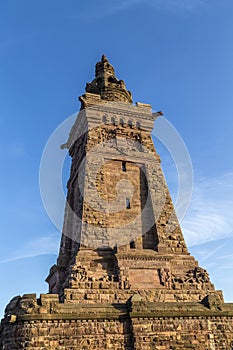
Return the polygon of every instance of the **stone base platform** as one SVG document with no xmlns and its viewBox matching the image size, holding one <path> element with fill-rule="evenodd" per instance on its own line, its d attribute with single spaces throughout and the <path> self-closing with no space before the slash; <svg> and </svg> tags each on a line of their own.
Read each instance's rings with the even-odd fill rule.
<svg viewBox="0 0 233 350">
<path fill-rule="evenodd" d="M 211 294 L 206 297 L 201 303 L 195 302 L 147 302 L 138 294 L 133 295 L 126 303 L 108 304 L 90 304 L 60 303 L 57 294 L 42 294 L 38 300 L 35 294 L 28 294 L 21 297 L 16 297 L 7 305 L 5 317 L 2 321 L 0 331 L 0 349 L 5 350 L 14 350 L 18 349 L 33 350 L 85 350 L 102 350 L 106 349 L 123 350 L 147 350 L 151 349 L 166 350 L 196 349 L 201 350 L 230 350 L 233 346 L 233 304 L 222 303 Z"/>
</svg>

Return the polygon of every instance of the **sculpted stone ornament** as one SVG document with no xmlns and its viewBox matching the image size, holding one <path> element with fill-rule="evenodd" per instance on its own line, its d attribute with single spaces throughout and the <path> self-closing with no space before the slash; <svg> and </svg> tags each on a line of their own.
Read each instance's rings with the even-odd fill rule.
<svg viewBox="0 0 233 350">
<path fill-rule="evenodd" d="M 75 271 L 73 273 L 74 277 L 75 275 L 75 280 L 78 281 L 88 281 L 87 272 L 85 267 L 82 267 L 81 265 L 76 267 L 75 266 Z"/>
<path fill-rule="evenodd" d="M 116 146 L 116 131 L 114 130 L 108 130 L 106 129 L 102 131 L 102 136 L 103 146 L 108 145 L 106 146 L 112 147 Z"/>
<path fill-rule="evenodd" d="M 197 283 L 209 283 L 210 281 L 209 276 L 207 272 L 207 271 L 200 267 L 196 267 L 192 270 L 188 271 L 186 275 L 185 276 L 184 282 Z"/>
<path fill-rule="evenodd" d="M 223 306 L 223 300 L 222 296 L 218 293 L 214 293 L 214 292 L 212 293 L 207 295 L 202 301 L 203 304 L 211 310 L 222 310 Z"/>
<path fill-rule="evenodd" d="M 160 276 L 160 280 L 162 285 L 167 287 L 170 288 L 171 284 L 171 274 L 169 270 L 170 269 L 164 269 L 163 267 L 159 269 Z"/>
</svg>

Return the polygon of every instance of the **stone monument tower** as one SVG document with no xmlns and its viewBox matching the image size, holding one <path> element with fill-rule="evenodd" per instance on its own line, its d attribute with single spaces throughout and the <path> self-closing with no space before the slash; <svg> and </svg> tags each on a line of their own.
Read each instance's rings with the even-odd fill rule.
<svg viewBox="0 0 233 350">
<path fill-rule="evenodd" d="M 140 103 L 132 104 L 132 98 L 123 81 L 116 78 L 114 68 L 103 55 L 101 61 L 97 63 L 94 81 L 86 84 L 86 93 L 80 97 L 81 108 L 67 142 L 62 146 L 67 148 L 72 159 L 70 177 L 67 185 L 68 191 L 63 230 L 57 264 L 51 268 L 47 281 L 49 285 L 49 293 L 40 295 L 38 299 L 33 293 L 13 298 L 6 308 L 5 317 L 1 322 L 0 339 L 1 349 L 7 350 L 20 349 L 55 349 L 59 350 L 90 349 L 146 350 L 153 349 L 232 349 L 233 313 L 233 304 L 225 304 L 221 291 L 216 291 L 209 278 L 208 274 L 188 252 L 167 186 L 161 169 L 160 158 L 155 149 L 150 135 L 156 118 L 162 113 L 152 113 L 151 105 Z"/>
</svg>

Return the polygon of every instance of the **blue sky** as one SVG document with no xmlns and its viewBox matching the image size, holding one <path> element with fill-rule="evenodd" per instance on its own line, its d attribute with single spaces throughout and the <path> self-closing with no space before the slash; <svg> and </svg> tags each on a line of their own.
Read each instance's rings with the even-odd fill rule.
<svg viewBox="0 0 233 350">
<path fill-rule="evenodd" d="M 90 1 L 49 1 L 9 0 L 0 4 L 0 74 L 1 78 L 0 93 L 0 156 L 2 167 L 0 178 L 1 199 L 0 203 L 1 217 L 0 273 L 1 277 L 0 313 L 12 296 L 29 292 L 47 292 L 47 286 L 44 280 L 51 265 L 55 262 L 60 238 L 60 234 L 50 221 L 42 205 L 38 181 L 40 160 L 46 142 L 53 130 L 64 120 L 79 109 L 77 97 L 84 92 L 85 84 L 93 79 L 95 64 L 104 53 L 114 66 L 118 77 L 125 80 L 127 88 L 132 91 L 134 102 L 139 101 L 152 104 L 154 110 L 162 110 L 165 116 L 175 127 L 183 138 L 191 156 L 194 172 L 194 190 L 191 204 L 182 225 L 191 252 L 209 272 L 212 280 L 218 289 L 223 289 L 226 301 L 233 301 L 233 287 L 230 277 L 233 267 L 233 214 L 233 171 L 232 154 L 233 107 L 232 103 L 233 87 L 233 26 L 232 22 L 233 4 L 231 0 L 146 0 Z M 158 142 L 157 147 L 162 155 L 164 172 L 175 201 L 177 180 L 174 164 L 165 149 Z M 66 168 L 64 177 L 69 177 Z"/>
</svg>

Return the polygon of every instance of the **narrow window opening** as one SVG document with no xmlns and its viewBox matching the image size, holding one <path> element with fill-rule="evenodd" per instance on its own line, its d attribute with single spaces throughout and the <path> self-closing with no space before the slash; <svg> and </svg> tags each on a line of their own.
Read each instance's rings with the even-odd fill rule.
<svg viewBox="0 0 233 350">
<path fill-rule="evenodd" d="M 130 241 L 130 249 L 135 249 L 135 241 L 131 240 L 133 241 Z"/>
<path fill-rule="evenodd" d="M 122 163 L 122 171 L 125 172 L 126 172 L 126 162 L 124 160 Z"/>
<path fill-rule="evenodd" d="M 130 199 L 128 198 L 126 198 L 126 209 L 130 209 Z"/>
</svg>

